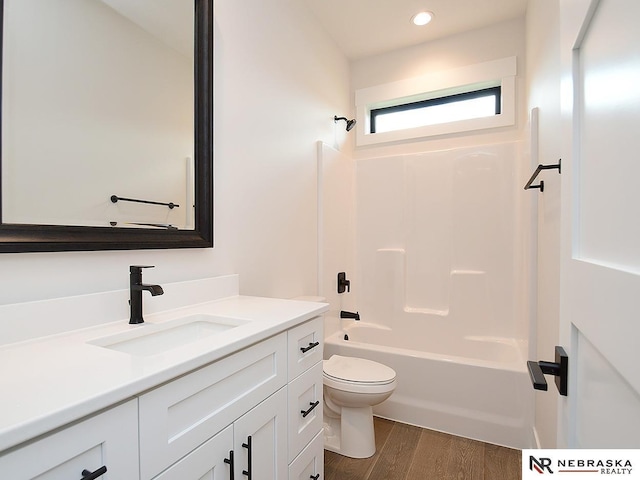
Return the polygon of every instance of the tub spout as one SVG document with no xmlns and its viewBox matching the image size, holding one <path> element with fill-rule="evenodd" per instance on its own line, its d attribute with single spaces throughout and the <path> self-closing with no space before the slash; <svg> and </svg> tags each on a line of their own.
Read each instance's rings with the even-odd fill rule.
<svg viewBox="0 0 640 480">
<path fill-rule="evenodd" d="M 341 311 L 340 314 L 340 318 L 347 319 L 353 319 L 359 322 L 360 318 L 359 312 L 355 312 L 355 313 L 347 311 Z"/>
</svg>

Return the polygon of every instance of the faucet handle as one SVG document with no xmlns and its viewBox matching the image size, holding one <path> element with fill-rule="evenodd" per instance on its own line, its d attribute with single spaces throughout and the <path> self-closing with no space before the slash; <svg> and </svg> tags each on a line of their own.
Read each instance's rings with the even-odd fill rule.
<svg viewBox="0 0 640 480">
<path fill-rule="evenodd" d="M 337 292 L 340 294 L 345 292 L 345 290 L 350 293 L 350 280 L 346 280 L 346 272 L 339 272 L 337 276 Z"/>
<path fill-rule="evenodd" d="M 143 268 L 153 268 L 156 266 L 150 265 L 131 265 L 130 268 L 130 273 L 133 274 L 141 274 Z"/>
</svg>

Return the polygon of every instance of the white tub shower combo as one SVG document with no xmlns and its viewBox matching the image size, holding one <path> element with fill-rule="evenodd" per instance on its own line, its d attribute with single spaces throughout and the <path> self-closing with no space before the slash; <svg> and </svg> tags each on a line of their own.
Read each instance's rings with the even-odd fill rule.
<svg viewBox="0 0 640 480">
<path fill-rule="evenodd" d="M 352 170 L 342 170 L 353 175 L 356 207 L 349 213 L 332 207 L 330 201 L 321 200 L 321 243 L 324 237 L 321 292 L 332 303 L 331 318 L 326 319 L 325 359 L 335 354 L 364 358 L 386 364 L 397 372 L 397 388 L 389 399 L 374 408 L 375 415 L 462 436 L 516 448 L 526 448 L 536 445 L 533 430 L 533 392 L 526 368 L 530 336 L 529 273 L 528 198 L 522 191 L 523 163 L 523 143 L 515 142 L 487 146 L 354 161 Z M 339 296 L 330 291 L 330 278 L 335 283 L 336 254 L 327 229 L 344 226 L 348 217 L 354 218 L 353 260 L 343 255 L 351 282 L 351 293 Z M 325 170 L 325 184 L 320 186 L 321 197 L 330 195 L 332 177 L 325 169 L 336 167 L 336 151 L 324 145 L 318 151 Z M 358 309 L 361 321 L 337 319 L 340 309 Z M 346 188 L 343 177 L 339 188 Z"/>
</svg>

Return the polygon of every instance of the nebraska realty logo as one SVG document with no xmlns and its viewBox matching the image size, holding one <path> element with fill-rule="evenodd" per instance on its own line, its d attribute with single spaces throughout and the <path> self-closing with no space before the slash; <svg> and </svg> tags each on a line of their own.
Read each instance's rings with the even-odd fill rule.
<svg viewBox="0 0 640 480">
<path fill-rule="evenodd" d="M 601 449 L 597 450 L 565 449 L 556 450 L 522 450 L 522 480 L 541 479 L 540 475 L 553 478 L 591 479 L 604 476 L 610 478 L 623 476 L 627 479 L 640 479 L 640 450 L 612 450 Z"/>
</svg>

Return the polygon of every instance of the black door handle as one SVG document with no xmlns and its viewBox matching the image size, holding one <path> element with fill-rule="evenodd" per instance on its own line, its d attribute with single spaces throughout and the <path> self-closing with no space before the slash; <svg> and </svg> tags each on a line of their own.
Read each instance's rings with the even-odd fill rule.
<svg viewBox="0 0 640 480">
<path fill-rule="evenodd" d="M 527 365 L 534 389 L 539 390 L 548 391 L 548 386 L 546 380 L 540 366 L 539 366 L 538 362 L 532 361 L 527 361 Z"/>
<path fill-rule="evenodd" d="M 562 346 L 555 346 L 555 362 L 541 361 L 528 361 L 527 364 L 530 376 L 534 389 L 547 391 L 548 387 L 544 374 L 555 375 L 555 382 L 559 392 L 562 396 L 567 396 L 568 390 L 568 355 Z"/>
<path fill-rule="evenodd" d="M 93 472 L 89 471 L 90 470 L 85 469 L 81 472 L 82 476 L 81 480 L 94 480 L 98 478 L 107 472 L 107 466 L 103 466 Z"/>
</svg>

